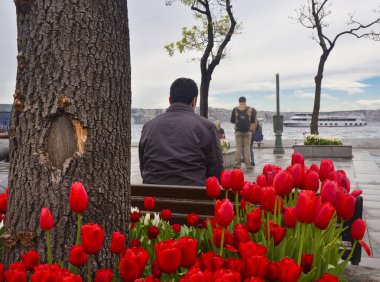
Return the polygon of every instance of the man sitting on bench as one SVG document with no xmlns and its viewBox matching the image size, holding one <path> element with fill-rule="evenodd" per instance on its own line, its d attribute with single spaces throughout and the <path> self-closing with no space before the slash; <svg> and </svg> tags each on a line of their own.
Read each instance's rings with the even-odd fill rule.
<svg viewBox="0 0 380 282">
<path fill-rule="evenodd" d="M 140 170 L 144 185 L 145 184 L 185 185 L 188 186 L 205 186 L 206 179 L 211 176 L 218 177 L 223 167 L 223 158 L 218 133 L 214 124 L 207 119 L 194 113 L 194 109 L 196 105 L 198 93 L 198 88 L 196 84 L 193 80 L 186 78 L 179 78 L 171 84 L 169 101 L 170 107 L 162 114 L 145 124 L 142 131 L 139 147 Z"/>
</svg>

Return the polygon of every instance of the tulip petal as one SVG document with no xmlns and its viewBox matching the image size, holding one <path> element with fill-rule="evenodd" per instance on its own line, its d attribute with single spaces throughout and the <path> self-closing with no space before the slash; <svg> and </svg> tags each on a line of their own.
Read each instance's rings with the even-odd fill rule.
<svg viewBox="0 0 380 282">
<path fill-rule="evenodd" d="M 366 252 L 369 257 L 371 257 L 371 251 L 368 245 L 362 240 L 358 242 L 362 245 L 363 248 Z"/>
</svg>

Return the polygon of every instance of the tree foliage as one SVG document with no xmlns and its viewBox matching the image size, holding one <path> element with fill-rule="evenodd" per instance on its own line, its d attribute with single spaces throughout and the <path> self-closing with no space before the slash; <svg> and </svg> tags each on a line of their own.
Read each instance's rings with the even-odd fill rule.
<svg viewBox="0 0 380 282">
<path fill-rule="evenodd" d="M 226 57 L 228 50 L 226 47 L 232 36 L 241 30 L 241 24 L 237 23 L 233 15 L 232 9 L 231 0 L 166 0 L 166 5 L 171 5 L 175 2 L 179 2 L 188 7 L 194 12 L 195 19 L 200 23 L 191 27 L 182 27 L 182 38 L 178 41 L 167 44 L 165 48 L 169 55 L 173 56 L 176 51 L 180 53 L 191 51 L 202 52 L 201 58 L 193 58 L 193 60 L 200 60 L 201 73 L 200 100 L 200 111 L 202 116 L 207 117 L 208 113 L 208 95 L 209 87 L 212 75 L 215 68 L 220 62 L 220 60 Z"/>
<path fill-rule="evenodd" d="M 349 14 L 347 23 L 348 28 L 331 37 L 327 35 L 326 30 L 330 24 L 327 19 L 332 13 L 330 9 L 332 0 L 307 0 L 307 3 L 296 10 L 296 15 L 295 20 L 306 28 L 316 31 L 312 38 L 318 43 L 322 50 L 322 53 L 319 61 L 317 74 L 315 77 L 315 95 L 313 111 L 311 123 L 311 134 L 318 134 L 318 119 L 320 107 L 321 88 L 325 64 L 338 39 L 345 35 L 350 35 L 359 38 L 365 38 L 377 41 L 380 41 L 380 28 L 378 31 L 369 28 L 380 27 L 380 16 L 364 24 L 356 20 L 353 14 Z"/>
</svg>

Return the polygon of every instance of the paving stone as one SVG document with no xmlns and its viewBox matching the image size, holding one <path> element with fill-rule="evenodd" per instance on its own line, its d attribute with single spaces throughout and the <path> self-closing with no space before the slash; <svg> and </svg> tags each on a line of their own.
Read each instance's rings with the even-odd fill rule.
<svg viewBox="0 0 380 282">
<path fill-rule="evenodd" d="M 371 231 L 380 232 L 380 219 L 368 218 L 367 220 L 366 218 L 367 228 L 371 233 Z"/>
<path fill-rule="evenodd" d="M 374 201 L 379 203 L 380 206 L 380 193 L 376 194 L 370 194 L 363 192 L 362 196 L 365 201 Z"/>
<path fill-rule="evenodd" d="M 380 213 L 380 209 L 369 209 L 368 207 L 364 207 L 364 213 L 366 218 L 376 218 L 380 220 Z M 380 223 L 380 222 L 379 220 L 379 225 Z M 365 203 L 364 206 L 366 205 Z"/>
<path fill-rule="evenodd" d="M 364 204 L 365 209 L 366 208 L 373 209 L 380 209 L 380 203 L 371 201 L 366 201 Z"/>
</svg>

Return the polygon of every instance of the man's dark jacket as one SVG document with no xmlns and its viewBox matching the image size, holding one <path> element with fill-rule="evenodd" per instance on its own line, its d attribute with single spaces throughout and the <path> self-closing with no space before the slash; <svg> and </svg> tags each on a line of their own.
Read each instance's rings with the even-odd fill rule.
<svg viewBox="0 0 380 282">
<path fill-rule="evenodd" d="M 195 114 L 191 106 L 181 103 L 172 103 L 166 112 L 158 116 L 144 125 L 141 135 L 139 146 L 140 169 L 144 184 L 158 184 L 196 186 L 204 186 L 207 177 L 214 176 L 218 177 L 223 167 L 223 159 L 217 131 L 215 125 L 207 119 Z"/>
</svg>

